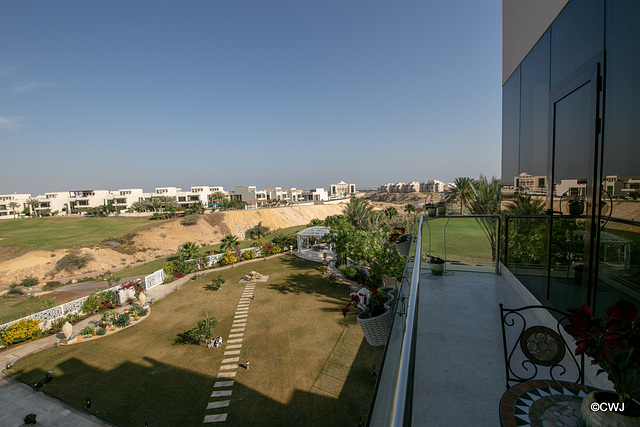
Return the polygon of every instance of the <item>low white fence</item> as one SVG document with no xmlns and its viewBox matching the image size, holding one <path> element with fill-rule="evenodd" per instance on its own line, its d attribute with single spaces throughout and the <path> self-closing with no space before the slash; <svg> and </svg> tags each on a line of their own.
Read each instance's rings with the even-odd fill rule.
<svg viewBox="0 0 640 427">
<path fill-rule="evenodd" d="M 164 270 L 161 269 L 145 277 L 145 290 L 149 291 L 148 290 L 156 286 L 164 283 L 164 281 L 165 275 Z"/>
<path fill-rule="evenodd" d="M 83 297 L 49 309 L 35 313 L 31 315 L 0 325 L 0 331 L 5 329 L 13 324 L 25 319 L 40 320 L 40 326 L 43 330 L 48 328 L 49 324 L 54 320 L 65 317 L 69 314 L 81 311 L 84 303 L 89 297 L 89 295 Z M 111 291 L 116 291 L 120 289 L 122 285 L 119 285 L 108 289 L 102 292 Z"/>
</svg>

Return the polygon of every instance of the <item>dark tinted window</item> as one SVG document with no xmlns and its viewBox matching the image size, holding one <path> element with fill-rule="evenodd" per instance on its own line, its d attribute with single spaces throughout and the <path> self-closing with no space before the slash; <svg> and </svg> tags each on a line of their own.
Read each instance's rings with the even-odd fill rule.
<svg viewBox="0 0 640 427">
<path fill-rule="evenodd" d="M 518 174 L 519 138 L 520 128 L 519 124 L 520 110 L 520 68 L 518 68 L 506 82 L 503 87 L 502 122 L 502 183 L 505 185 L 513 185 L 514 179 Z"/>
</svg>

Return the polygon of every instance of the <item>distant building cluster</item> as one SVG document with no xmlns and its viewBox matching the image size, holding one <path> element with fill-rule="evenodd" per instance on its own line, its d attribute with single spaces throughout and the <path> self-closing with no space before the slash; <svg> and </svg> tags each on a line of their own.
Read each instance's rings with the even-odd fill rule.
<svg viewBox="0 0 640 427">
<path fill-rule="evenodd" d="M 405 183 L 401 182 L 397 183 L 388 183 L 380 186 L 380 191 L 390 193 L 399 193 L 422 192 L 442 192 L 446 190 L 447 183 L 437 180 L 430 180 L 423 182 L 413 182 Z"/>
<path fill-rule="evenodd" d="M 127 211 L 134 203 L 150 201 L 155 198 L 168 197 L 184 208 L 189 208 L 198 203 L 210 208 L 216 206 L 214 194 L 223 193 L 226 200 L 238 199 L 246 204 L 246 209 L 253 209 L 277 201 L 296 203 L 303 202 L 320 202 L 356 193 L 355 184 L 340 183 L 330 186 L 330 193 L 321 187 L 304 190 L 293 188 L 272 187 L 259 190 L 254 186 L 238 186 L 232 191 L 225 191 L 222 186 L 195 186 L 186 191 L 176 187 L 157 187 L 153 193 L 146 193 L 141 189 L 122 189 L 114 191 L 104 190 L 81 190 L 50 192 L 33 197 L 29 194 L 10 194 L 0 195 L 0 219 L 13 217 L 25 213 L 38 216 L 63 215 L 81 213 L 91 208 L 110 206 L 119 212 Z"/>
<path fill-rule="evenodd" d="M 611 175 L 606 177 L 603 183 L 603 188 L 608 192 L 611 197 L 624 197 L 637 198 L 640 194 L 640 175 Z M 531 194 L 545 195 L 547 186 L 547 176 L 536 176 L 526 173 L 522 173 L 514 178 L 514 189 L 522 191 Z M 587 185 L 587 178 L 579 178 L 577 179 L 564 179 L 555 184 L 554 193 L 557 197 L 563 195 L 578 197 L 585 197 Z"/>
</svg>

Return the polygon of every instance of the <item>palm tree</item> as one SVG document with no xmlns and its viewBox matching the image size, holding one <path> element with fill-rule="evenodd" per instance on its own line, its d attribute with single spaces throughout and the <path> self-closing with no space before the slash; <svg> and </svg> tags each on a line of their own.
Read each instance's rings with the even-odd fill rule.
<svg viewBox="0 0 640 427">
<path fill-rule="evenodd" d="M 410 203 L 404 207 L 404 208 L 407 213 L 411 213 L 416 211 L 416 209 L 414 205 Z"/>
<path fill-rule="evenodd" d="M 37 212 L 36 209 L 39 205 L 40 202 L 35 198 L 29 198 L 26 203 L 29 205 L 30 209 L 30 216 L 37 216 Z"/>
<path fill-rule="evenodd" d="M 507 205 L 503 211 L 508 215 L 542 215 L 544 208 L 544 200 L 540 199 L 535 199 L 530 195 L 517 192 L 514 195 L 514 199 Z"/>
<path fill-rule="evenodd" d="M 390 206 L 386 208 L 385 207 L 384 212 L 387 217 L 387 218 L 392 219 L 393 217 L 398 215 L 398 212 L 396 208 L 392 206 Z"/>
<path fill-rule="evenodd" d="M 343 212 L 343 215 L 347 221 L 353 225 L 358 230 L 368 230 L 380 221 L 380 216 L 373 213 L 372 207 L 366 203 L 364 199 L 352 197 L 346 206 Z"/>
<path fill-rule="evenodd" d="M 322 226 L 324 226 L 324 221 L 321 220 L 317 218 L 313 218 L 307 225 L 307 227 Z"/>
<path fill-rule="evenodd" d="M 490 181 L 484 176 L 480 174 L 480 179 L 471 185 L 472 191 L 468 207 L 472 214 L 477 215 L 489 215 L 500 213 L 501 193 L 501 184 L 499 179 L 493 176 Z M 483 230 L 490 243 L 492 251 L 492 259 L 495 260 L 497 244 L 496 237 L 496 224 L 497 220 L 494 218 L 476 218 L 476 220 Z"/>
<path fill-rule="evenodd" d="M 178 252 L 182 260 L 187 260 L 195 258 L 198 256 L 198 247 L 196 243 L 192 242 L 186 242 L 180 247 Z"/>
<path fill-rule="evenodd" d="M 19 205 L 20 204 L 15 201 L 12 201 L 8 203 L 8 205 L 11 209 L 15 220 L 16 216 L 15 207 L 16 209 Z"/>
<path fill-rule="evenodd" d="M 238 246 L 238 239 L 236 236 L 232 235 L 225 235 L 221 242 L 221 248 L 224 252 L 225 251 L 237 248 Z"/>
<path fill-rule="evenodd" d="M 468 177 L 459 177 L 454 180 L 454 188 L 448 193 L 447 199 L 450 201 L 456 200 L 460 202 L 460 214 L 462 215 L 464 209 L 468 204 L 473 192 L 473 180 Z"/>
</svg>

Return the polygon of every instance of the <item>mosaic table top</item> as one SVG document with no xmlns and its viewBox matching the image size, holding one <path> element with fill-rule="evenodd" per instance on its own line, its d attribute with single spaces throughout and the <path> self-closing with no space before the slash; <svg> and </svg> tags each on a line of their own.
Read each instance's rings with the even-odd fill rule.
<svg viewBox="0 0 640 427">
<path fill-rule="evenodd" d="M 533 427 L 562 426 L 580 426 L 580 408 L 582 400 L 589 392 L 597 390 L 592 387 L 563 381 L 543 380 L 534 380 L 522 383 L 508 389 L 501 398 L 500 407 L 501 426 L 508 427 L 529 426 Z"/>
</svg>

